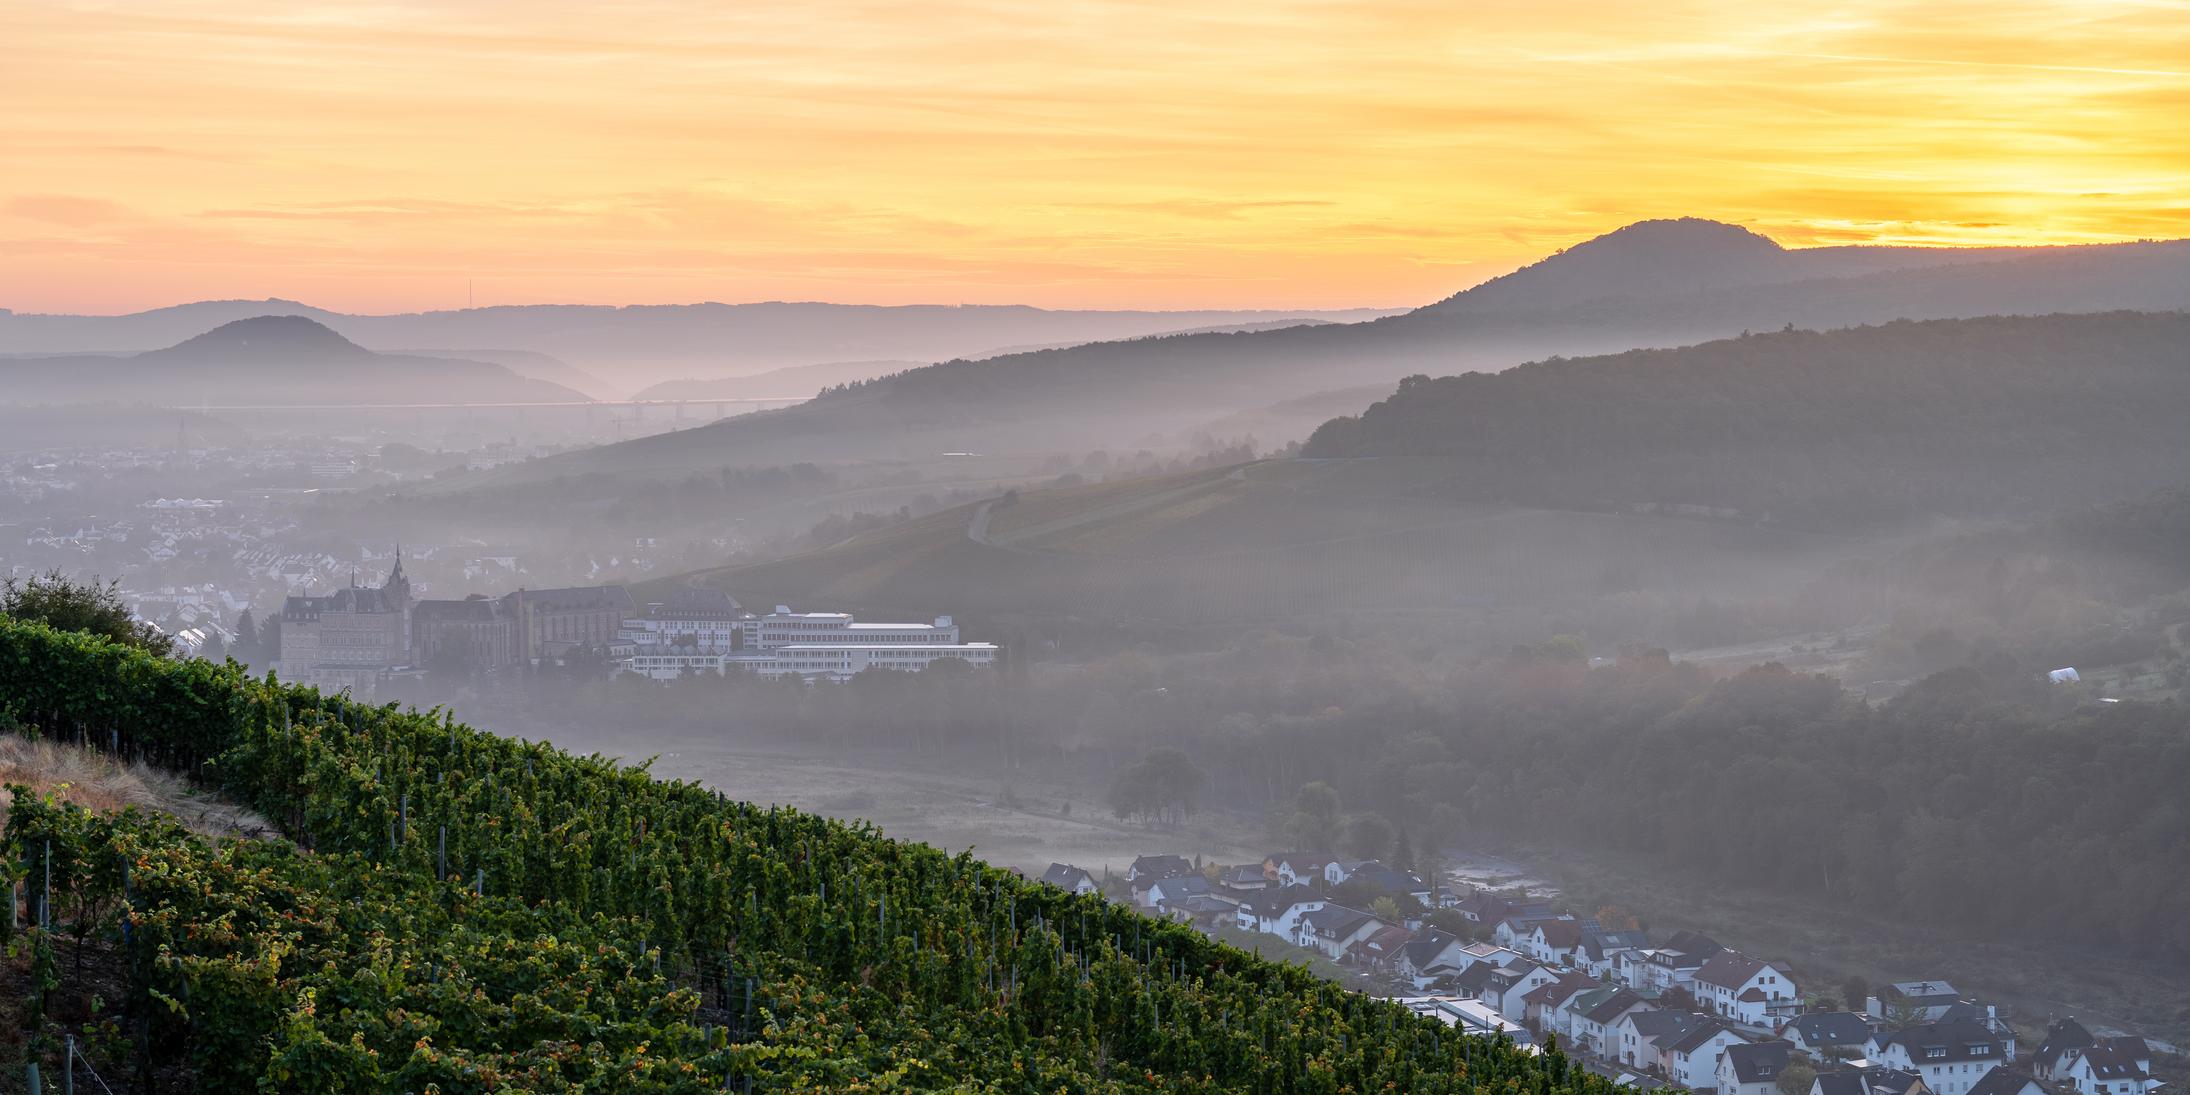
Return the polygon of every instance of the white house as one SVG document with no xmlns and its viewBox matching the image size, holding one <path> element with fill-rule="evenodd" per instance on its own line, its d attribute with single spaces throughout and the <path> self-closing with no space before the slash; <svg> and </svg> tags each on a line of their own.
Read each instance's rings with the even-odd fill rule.
<svg viewBox="0 0 2190 1095">
<path fill-rule="evenodd" d="M 1651 1009 L 1648 1002 L 1627 988 L 1614 986 L 1590 994 L 1586 1008 L 1570 1005 L 1571 1018 L 1568 1027 L 1572 1043 L 1601 1058 L 1618 1059 L 1617 1031 L 1619 1023 L 1632 1013 Z"/>
<path fill-rule="evenodd" d="M 2141 1039 L 2111 1039 L 2101 1039 L 2098 1045 L 2069 1049 L 2053 1071 L 2060 1083 L 2086 1095 L 2145 1095 L 2161 1085 L 2152 1078 L 2149 1053 Z"/>
<path fill-rule="evenodd" d="M 1935 1095 L 1969 1095 L 1979 1080 L 2009 1059 L 2003 1041 L 1981 1023 L 1966 1021 L 1920 1024 L 1895 1032 L 1876 1035 L 1872 1041 L 1872 1058 L 1887 1067 L 1916 1073 Z"/>
<path fill-rule="evenodd" d="M 1573 952 L 1571 963 L 1599 980 L 1616 980 L 1619 958 L 1626 953 L 1647 947 L 1649 943 L 1646 933 L 1639 931 L 1597 931 L 1584 930 L 1580 946 Z"/>
<path fill-rule="evenodd" d="M 1730 1048 L 1747 1042 L 1718 1020 L 1706 1020 L 1664 1048 L 1660 1064 L 1667 1077 L 1675 1083 L 1699 1092 L 1712 1090 L 1716 1087 L 1720 1057 Z"/>
<path fill-rule="evenodd" d="M 1509 1021 L 1522 1022 L 1526 1016 L 1526 997 L 1529 992 L 1560 979 L 1557 971 L 1525 961 L 1493 970 L 1486 979 L 1478 998 L 1494 1007 Z"/>
<path fill-rule="evenodd" d="M 1351 948 L 1389 925 L 1371 913 L 1328 904 L 1297 917 L 1294 940 L 1297 945 L 1319 950 L 1335 961 L 1343 958 Z"/>
<path fill-rule="evenodd" d="M 1631 1068 L 1644 1069 L 1662 1067 L 1663 1051 L 1698 1025 L 1707 1021 L 1704 1017 L 1684 1011 L 1638 1009 L 1627 1013 L 1612 1027 L 1610 1057 Z"/>
<path fill-rule="evenodd" d="M 2160 1085 L 2151 1079 L 2151 1052 L 2142 1038 L 2127 1036 L 2099 1038 L 2072 1018 L 2051 1022 L 2046 1037 L 2032 1054 L 2031 1067 L 2036 1076 L 2090 1095 L 2144 1095 Z"/>
<path fill-rule="evenodd" d="M 1567 1011 L 1572 1001 L 1600 990 L 1601 986 L 1585 975 L 1571 971 L 1558 975 L 1555 979 L 1528 992 L 1522 1002 L 1522 1020 L 1538 1029 L 1566 1038 L 1568 1021 Z"/>
<path fill-rule="evenodd" d="M 1237 924 L 1242 930 L 1263 932 L 1280 936 L 1290 940 L 1296 936 L 1300 916 L 1325 907 L 1327 899 L 1305 885 L 1288 885 L 1275 890 L 1251 896 L 1238 907 Z"/>
<path fill-rule="evenodd" d="M 1696 971 L 1691 990 L 1701 1008 L 1730 1020 L 1755 1027 L 1769 1027 L 1776 1016 L 1793 1012 L 1800 1007 L 1795 981 L 1785 967 L 1730 950 L 1722 950 L 1715 954 Z"/>
<path fill-rule="evenodd" d="M 1327 869 L 1333 861 L 1332 857 L 1309 853 L 1285 853 L 1270 857 L 1265 863 L 1274 871 L 1274 877 L 1281 886 L 1306 885 L 1325 881 Z"/>
<path fill-rule="evenodd" d="M 1676 934 L 1662 946 L 1641 948 L 1620 953 L 1617 965 L 1617 976 L 1627 986 L 1646 996 L 1655 998 L 1675 988 L 1689 989 L 1696 974 L 1711 957 L 1723 949 L 1716 941 L 1697 933 L 1685 931 Z"/>
<path fill-rule="evenodd" d="M 1188 874 L 1175 877 L 1158 879 L 1148 885 L 1145 904 L 1152 909 L 1170 911 L 1190 898 L 1212 896 L 1213 889 L 1208 880 L 1200 874 Z"/>
<path fill-rule="evenodd" d="M 1582 927 L 1576 920 L 1551 920 L 1536 923 L 1519 948 L 1536 960 L 1547 964 L 1572 965 L 1574 955 L 1582 940 Z"/>
<path fill-rule="evenodd" d="M 1716 1077 L 1716 1095 L 1777 1095 L 1777 1083 L 1790 1062 L 1793 1046 L 1785 1040 L 1729 1046 L 1720 1059 Z"/>
</svg>

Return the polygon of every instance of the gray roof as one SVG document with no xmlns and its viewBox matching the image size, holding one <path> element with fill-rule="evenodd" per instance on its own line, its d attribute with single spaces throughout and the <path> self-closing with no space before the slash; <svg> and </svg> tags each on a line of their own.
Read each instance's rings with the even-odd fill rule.
<svg viewBox="0 0 2190 1095">
<path fill-rule="evenodd" d="M 1847 1069 L 1838 1071 L 1817 1073 L 1812 1090 L 1816 1095 L 1870 1095 L 1864 1072 L 1854 1069 Z"/>
<path fill-rule="evenodd" d="M 1683 1053 L 1691 1051 L 1703 1045 L 1717 1035 L 1730 1032 L 1726 1026 L 1714 1020 L 1706 1019 L 1691 1029 L 1666 1048 L 1676 1053 Z"/>
<path fill-rule="evenodd" d="M 1789 1022 L 1788 1027 L 1798 1033 L 1805 1044 L 1813 1046 L 1860 1045 L 1868 1040 L 1872 1030 L 1864 1017 L 1852 1012 L 1814 1012 L 1802 1015 Z"/>
<path fill-rule="evenodd" d="M 1993 1068 L 1968 1089 L 1968 1095 L 2016 1095 L 2035 1083 L 2031 1077 L 2003 1068 Z"/>
<path fill-rule="evenodd" d="M 1609 997 L 1598 1003 L 1585 1014 L 1585 1019 L 1591 1022 L 1601 1024 L 1612 1022 L 1625 1012 L 1646 1003 L 1642 997 L 1627 989 L 1621 987 Z"/>
<path fill-rule="evenodd" d="M 1939 1000 L 1950 1001 L 1959 999 L 1960 995 L 1951 984 L 1941 980 L 1917 980 L 1892 983 L 1886 986 L 1887 990 L 1897 995 L 1915 1000 Z"/>
<path fill-rule="evenodd" d="M 1180 877 L 1193 871 L 1191 864 L 1179 855 L 1153 855 L 1139 857 L 1130 865 L 1129 874 L 1137 881 L 1144 881 L 1153 878 L 1159 879 Z"/>
<path fill-rule="evenodd" d="M 1912 1026 L 1884 1037 L 1878 1043 L 1881 1049 L 1897 1044 L 1904 1046 L 1911 1062 L 1921 1064 L 2005 1059 L 1999 1038 L 1981 1024 L 1970 1022 L 1940 1022 Z M 1937 1056 L 1930 1055 L 1933 1050 L 1943 1051 Z"/>
<path fill-rule="evenodd" d="M 380 589 L 353 586 L 339 588 L 330 594 L 319 596 L 290 596 L 285 598 L 280 617 L 286 621 L 305 621 L 315 619 L 324 613 L 388 614 L 396 612 L 401 607 L 394 596 Z"/>
<path fill-rule="evenodd" d="M 1631 1013 L 1624 1021 L 1633 1026 L 1639 1036 L 1647 1040 L 1654 1041 L 1670 1035 L 1677 1037 L 1686 1033 L 1699 1023 L 1704 1022 L 1704 1017 L 1692 1013 L 1672 1010 L 1648 1010 Z"/>
<path fill-rule="evenodd" d="M 1206 878 L 1197 874 L 1190 874 L 1156 880 L 1151 886 L 1160 886 L 1168 898 L 1183 898 L 1189 896 L 1204 896 L 1209 894 L 1212 888 Z"/>
<path fill-rule="evenodd" d="M 2136 1058 L 2129 1052 L 2109 1040 L 2082 1051 L 2096 1080 L 2115 1080 L 2143 1078 L 2146 1074 Z"/>
<path fill-rule="evenodd" d="M 1744 1084 L 1773 1081 L 1786 1069 L 1792 1045 L 1784 1040 L 1728 1046 L 1726 1053 L 1726 1060 L 1737 1081 Z"/>
<path fill-rule="evenodd" d="M 1335 938 L 1342 938 L 1353 933 L 1367 922 L 1382 922 L 1373 914 L 1336 905 L 1327 905 L 1322 908 L 1304 914 L 1302 922 L 1307 929 L 1319 935 Z"/>
<path fill-rule="evenodd" d="M 1595 959 L 1602 960 L 1608 952 L 1622 949 L 1648 947 L 1649 941 L 1647 933 L 1639 930 L 1627 931 L 1599 931 L 1585 932 L 1581 944 L 1583 950 Z"/>
<path fill-rule="evenodd" d="M 1249 897 L 1244 907 L 1263 917 L 1273 917 L 1282 913 L 1288 908 L 1305 901 L 1325 901 L 1321 894 L 1306 885 L 1296 883 L 1273 890 L 1267 890 Z"/>
<path fill-rule="evenodd" d="M 1060 863 L 1052 863 L 1038 881 L 1069 890 L 1075 889 L 1082 880 L 1093 882 L 1090 872 L 1078 867 Z"/>
<path fill-rule="evenodd" d="M 1430 929 L 1413 938 L 1402 950 L 1406 960 L 1419 968 L 1424 968 L 1443 951 L 1459 941 L 1458 937 L 1437 929 Z"/>
</svg>

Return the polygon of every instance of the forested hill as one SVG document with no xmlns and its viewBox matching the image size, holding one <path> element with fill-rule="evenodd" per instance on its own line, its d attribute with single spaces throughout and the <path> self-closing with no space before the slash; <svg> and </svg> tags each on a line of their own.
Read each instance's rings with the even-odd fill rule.
<svg viewBox="0 0 2190 1095">
<path fill-rule="evenodd" d="M 1438 489 L 1449 496 L 1588 508 L 1709 507 L 1728 517 L 1814 526 L 1925 514 L 2019 514 L 2061 510 L 2065 504 L 2130 496 L 2190 480 L 2190 446 L 2182 445 L 2184 416 L 2190 415 L 2190 314 L 2108 313 L 1896 323 L 1824 333 L 1793 331 L 1734 338 L 1676 350 L 1646 350 L 1578 360 L 1547 360 L 1500 373 L 1412 379 L 1360 416 L 1335 419 L 1317 430 L 1304 451 L 1310 457 L 1396 457 L 1436 463 L 1446 477 Z"/>
<path fill-rule="evenodd" d="M 214 845 L 142 813 L 96 815 L 19 792 L 12 801 L 0 863 L 10 885 L 35 876 L 32 928 L 0 920 L 29 968 L 22 995 L 30 1059 L 57 1066 L 64 1029 L 115 1078 L 186 1075 L 180 1090 L 314 1092 L 388 1091 L 902 1091 L 1271 1093 L 1528 1091 L 1537 1095 L 1611 1095 L 1613 1088 L 1556 1053 L 1533 1057 L 1209 940 L 1193 929 L 1021 879 L 965 856 L 885 839 L 874 828 L 728 801 L 706 789 L 425 716 L 246 677 L 233 663 L 175 662 L 85 636 L 0 618 L 0 721 L 197 775 L 276 822 L 280 839 Z M 116 1017 L 91 1039 L 89 1014 Z"/>
</svg>

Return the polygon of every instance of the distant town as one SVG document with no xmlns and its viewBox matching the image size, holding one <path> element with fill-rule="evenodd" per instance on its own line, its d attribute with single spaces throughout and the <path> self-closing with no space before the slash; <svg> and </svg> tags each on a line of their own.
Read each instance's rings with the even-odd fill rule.
<svg viewBox="0 0 2190 1095">
<path fill-rule="evenodd" d="M 1445 1024 L 1539 1049 L 1553 1038 L 1567 1056 L 1621 1086 L 1642 1090 L 1671 1087 L 1711 1095 L 2147 1095 L 2165 1085 L 2153 1076 L 2153 1054 L 2179 1051 L 2126 1032 L 2089 1028 L 2072 1017 L 2056 1017 L 2022 1035 L 2000 1009 L 1933 977 L 1871 986 L 1858 979 L 1822 985 L 1780 960 L 1742 953 L 1692 930 L 1660 936 L 1617 907 L 1587 916 L 1520 892 L 1449 886 L 1379 861 L 1282 852 L 1245 864 L 1203 863 L 1172 854 L 1141 855 L 1121 877 L 1054 862 L 1038 881 L 1072 892 L 1104 895 L 1150 915 L 1193 925 L 1216 940 L 1316 963 L 1332 963 L 1351 980 Z"/>
</svg>

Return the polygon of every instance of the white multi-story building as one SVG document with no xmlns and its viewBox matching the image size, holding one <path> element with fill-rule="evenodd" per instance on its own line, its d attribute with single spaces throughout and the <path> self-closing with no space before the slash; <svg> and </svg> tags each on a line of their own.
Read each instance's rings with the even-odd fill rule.
<svg viewBox="0 0 2190 1095">
<path fill-rule="evenodd" d="M 793 613 L 788 606 L 779 605 L 767 616 L 748 616 L 740 621 L 745 636 L 744 646 L 750 649 L 768 650 L 795 645 L 841 644 L 867 646 L 902 645 L 959 645 L 961 634 L 950 616 L 937 617 L 932 623 L 871 623 L 857 621 L 850 613 Z"/>
<path fill-rule="evenodd" d="M 745 624 L 751 617 L 743 615 L 737 602 L 722 591 L 693 588 L 678 589 L 664 601 L 646 604 L 643 615 L 623 620 L 618 639 L 635 647 L 658 646 L 685 647 L 703 651 L 732 651 L 739 648 Z"/>
<path fill-rule="evenodd" d="M 747 671 L 766 677 L 798 676 L 810 680 L 845 680 L 869 670 L 919 671 L 948 658 L 983 667 L 995 665 L 1000 649 L 993 643 L 963 641 L 951 616 L 938 617 L 931 623 L 865 623 L 846 613 L 792 613 L 786 605 L 765 616 L 738 614 L 726 595 L 709 595 L 703 604 L 698 591 L 691 598 L 650 606 L 646 616 L 626 620 L 619 637 L 624 669 L 660 680 L 670 680 L 697 672 Z"/>
</svg>

